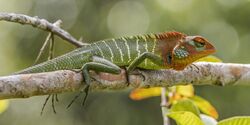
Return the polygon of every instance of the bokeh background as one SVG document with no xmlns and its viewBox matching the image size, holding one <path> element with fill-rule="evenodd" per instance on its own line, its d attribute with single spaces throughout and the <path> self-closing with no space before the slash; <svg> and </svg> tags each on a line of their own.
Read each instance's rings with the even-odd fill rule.
<svg viewBox="0 0 250 125">
<path fill-rule="evenodd" d="M 250 0 L 144 0 L 39 0 L 27 0 L 23 1 L 17 0 L 0 0 L 0 12 L 10 12 L 21 13 L 46 19 L 52 23 L 59 19 L 63 20 L 63 28 L 70 32 L 74 37 L 78 38 L 82 37 L 86 41 L 91 42 L 103 39 L 129 35 L 142 34 L 154 32 L 171 31 L 179 31 L 191 35 L 201 35 L 212 41 L 218 50 L 215 55 L 220 58 L 225 62 L 238 63 L 250 63 Z M 156 97 L 140 101 L 134 101 L 128 98 L 129 90 L 124 91 L 102 92 L 91 93 L 89 98 L 85 107 L 81 107 L 81 100 L 79 100 L 69 109 L 65 108 L 76 93 L 65 93 L 59 95 L 60 102 L 56 103 L 57 115 L 53 114 L 50 101 L 45 110 L 44 114 L 40 117 L 40 111 L 46 96 L 27 98 L 29 99 L 12 99 L 9 107 L 7 111 L 0 115 L 0 125 L 81 125 L 83 124 L 88 125 L 137 125 L 141 124 L 146 125 L 158 125 L 162 124 L 162 118 L 160 108 L 160 98 Z M 32 65 L 48 33 L 31 27 L 7 22 L 0 22 L 0 75 L 6 75 Z M 250 87 L 242 86 L 223 87 L 209 86 L 196 86 L 196 93 L 210 101 L 218 110 L 221 119 L 237 115 L 250 115 Z M 55 52 L 57 56 L 67 52 L 75 48 L 74 46 L 56 37 L 56 47 Z M 42 60 L 46 60 L 45 54 Z"/>
</svg>

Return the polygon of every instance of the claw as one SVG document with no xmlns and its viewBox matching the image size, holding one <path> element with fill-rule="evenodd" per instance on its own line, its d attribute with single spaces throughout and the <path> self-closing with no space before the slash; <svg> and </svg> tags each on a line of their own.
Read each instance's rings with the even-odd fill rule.
<svg viewBox="0 0 250 125">
<path fill-rule="evenodd" d="M 84 90 L 85 94 L 84 99 L 82 105 L 83 107 L 87 99 L 89 91 L 90 86 L 88 85 Z"/>
<path fill-rule="evenodd" d="M 52 106 L 54 114 L 56 114 L 56 111 L 54 103 L 55 95 L 53 93 L 52 98 Z"/>
<path fill-rule="evenodd" d="M 75 102 L 76 99 L 81 95 L 82 91 L 80 91 L 73 99 L 68 105 L 66 108 L 68 109 L 70 107 L 72 107 L 70 106 L 74 103 L 72 102 Z"/>
<path fill-rule="evenodd" d="M 129 74 L 126 68 L 125 69 L 126 78 L 127 86 L 129 86 L 130 85 Z"/>
<path fill-rule="evenodd" d="M 194 67 L 198 70 L 195 70 L 198 74 L 200 69 L 199 68 L 199 67 L 194 64 L 191 64 L 190 67 L 193 71 L 193 67 Z"/>
<path fill-rule="evenodd" d="M 56 100 L 58 103 L 59 101 L 57 94 L 55 94 Z"/>
<path fill-rule="evenodd" d="M 84 100 L 83 101 L 82 105 L 84 105 L 86 101 L 88 96 L 88 92 L 90 87 L 88 84 L 84 89 L 84 91 L 80 91 L 72 100 L 67 107 L 67 110 L 70 106 L 71 108 L 71 106 L 80 95 L 84 92 L 85 92 Z"/>
<path fill-rule="evenodd" d="M 48 95 L 46 99 L 45 100 L 44 105 L 43 103 L 42 109 L 40 115 L 42 115 L 45 107 L 48 101 L 51 96 L 52 95 Z"/>
</svg>

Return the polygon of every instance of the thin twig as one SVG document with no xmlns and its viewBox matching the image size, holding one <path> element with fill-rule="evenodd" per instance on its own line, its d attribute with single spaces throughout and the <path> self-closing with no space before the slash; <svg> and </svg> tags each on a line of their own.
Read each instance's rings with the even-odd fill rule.
<svg viewBox="0 0 250 125">
<path fill-rule="evenodd" d="M 161 105 L 162 113 L 163 121 L 163 125 L 170 125 L 169 120 L 169 118 L 167 116 L 168 109 L 167 104 L 166 92 L 166 88 L 164 87 L 162 87 L 161 92 Z"/>
<path fill-rule="evenodd" d="M 43 45 L 40 50 L 38 55 L 34 63 L 34 65 L 37 64 L 37 63 L 39 60 L 41 56 L 45 51 L 44 51 L 46 46 L 47 46 L 49 42 L 52 38 L 53 37 L 55 36 L 51 34 L 54 34 L 50 32 L 46 38 L 46 39 Z M 60 27 L 61 23 L 62 23 L 61 20 L 58 20 L 54 23 L 52 24 L 58 27 Z"/>
<path fill-rule="evenodd" d="M 49 33 L 48 36 L 47 36 L 45 41 L 39 52 L 39 53 L 34 63 L 34 65 L 37 64 L 37 63 L 39 60 L 41 56 L 44 52 L 45 48 L 48 44 L 51 38 L 52 33 Z"/>
<path fill-rule="evenodd" d="M 25 15 L 21 14 L 9 13 L 0 13 L 0 20 L 4 20 L 5 21 L 18 23 L 23 24 L 31 25 L 40 29 L 51 32 L 65 40 L 69 42 L 78 47 L 85 46 L 83 45 L 88 45 L 90 44 L 83 43 L 77 40 L 66 31 L 55 25 L 54 25 L 46 20 L 45 19 L 41 19 L 37 17 L 32 17 Z"/>
<path fill-rule="evenodd" d="M 183 71 L 167 70 L 135 70 L 133 75 L 129 75 L 130 87 L 138 88 L 139 87 L 167 87 L 177 85 L 193 84 L 194 85 L 215 85 L 219 86 L 232 85 L 250 85 L 250 65 L 246 64 L 217 63 L 204 63 L 200 62 L 195 64 L 199 69 L 199 71 L 195 71 L 191 68 L 187 68 Z M 74 72 L 67 70 L 63 70 L 59 71 L 51 72 L 32 74 L 24 74 L 12 76 L 6 76 L 0 77 L 0 99 L 15 98 L 22 98 L 39 95 L 44 95 L 60 93 L 72 91 L 77 91 L 85 84 L 82 81 L 82 74 Z M 123 89 L 128 88 L 127 84 L 125 71 L 122 71 L 122 73 L 118 75 L 114 75 L 105 73 L 99 73 L 91 72 L 91 75 L 93 78 L 91 82 L 91 90 L 118 89 Z"/>
<path fill-rule="evenodd" d="M 51 39 L 49 51 L 49 55 L 48 60 L 50 60 L 54 58 L 54 47 L 55 43 L 54 39 L 54 35 L 55 34 L 51 33 Z"/>
</svg>

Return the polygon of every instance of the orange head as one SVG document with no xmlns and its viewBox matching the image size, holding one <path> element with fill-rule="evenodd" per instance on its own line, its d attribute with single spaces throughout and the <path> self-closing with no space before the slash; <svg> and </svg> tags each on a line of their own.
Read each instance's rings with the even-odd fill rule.
<svg viewBox="0 0 250 125">
<path fill-rule="evenodd" d="M 216 51 L 214 46 L 207 40 L 204 38 L 200 36 L 186 36 L 179 44 L 175 46 L 172 52 L 172 62 L 171 67 L 176 70 L 181 70 L 185 68 L 188 65 L 192 63 L 198 59 L 204 57 L 213 53 Z"/>
</svg>

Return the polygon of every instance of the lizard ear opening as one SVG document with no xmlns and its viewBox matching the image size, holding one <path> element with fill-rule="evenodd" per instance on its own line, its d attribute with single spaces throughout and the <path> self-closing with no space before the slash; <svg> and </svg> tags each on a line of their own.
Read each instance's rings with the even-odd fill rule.
<svg viewBox="0 0 250 125">
<path fill-rule="evenodd" d="M 172 63 L 172 53 L 169 52 L 166 56 L 167 64 L 171 65 Z"/>
<path fill-rule="evenodd" d="M 172 65 L 173 61 L 174 62 L 175 51 L 178 47 L 179 49 L 180 43 L 176 43 L 178 44 L 176 45 L 175 46 L 172 50 L 167 53 L 165 59 L 166 57 L 166 62 L 165 63 L 169 64 L 167 65 Z"/>
</svg>

